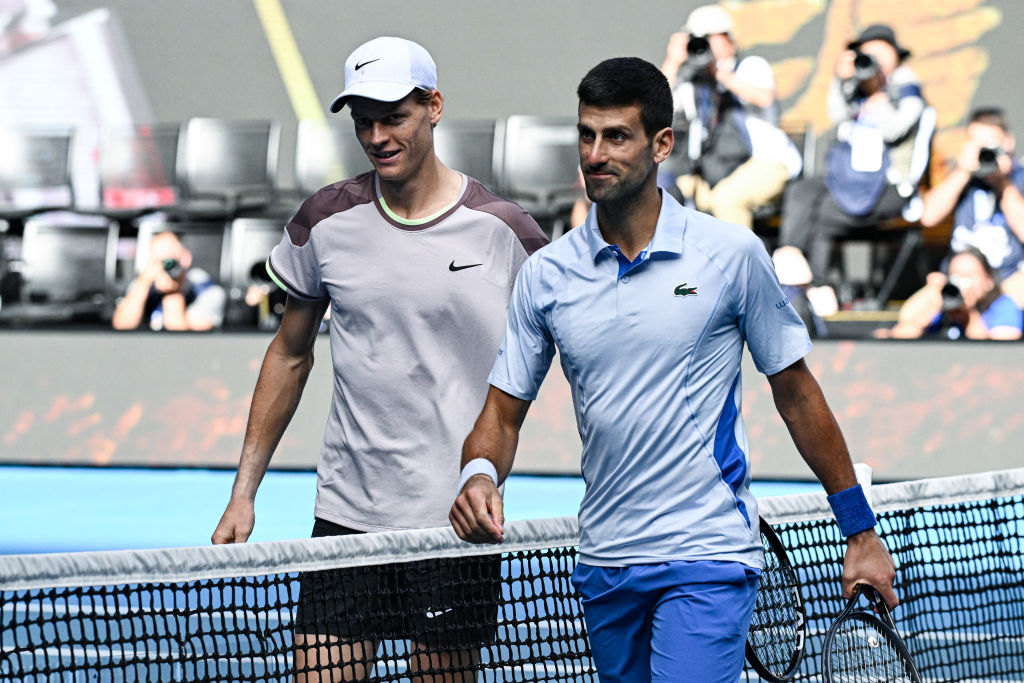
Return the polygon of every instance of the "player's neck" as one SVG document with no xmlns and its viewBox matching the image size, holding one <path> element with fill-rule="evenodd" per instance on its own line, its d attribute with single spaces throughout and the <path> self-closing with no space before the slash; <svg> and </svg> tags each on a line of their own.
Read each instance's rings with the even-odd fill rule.
<svg viewBox="0 0 1024 683">
<path fill-rule="evenodd" d="M 381 178 L 380 183 L 381 193 L 389 209 L 398 216 L 404 219 L 414 220 L 431 216 L 452 205 L 458 198 L 462 185 L 462 174 L 447 167 L 434 155 L 426 160 L 421 168 L 409 178 L 401 181 L 387 181 Z"/>
<path fill-rule="evenodd" d="M 603 202 L 597 204 L 597 222 L 603 238 L 610 244 L 616 244 L 625 257 L 631 260 L 635 259 L 643 249 L 649 245 L 655 232 L 662 201 L 661 194 L 655 184 L 649 188 L 645 187 L 633 197 L 615 202 Z"/>
</svg>

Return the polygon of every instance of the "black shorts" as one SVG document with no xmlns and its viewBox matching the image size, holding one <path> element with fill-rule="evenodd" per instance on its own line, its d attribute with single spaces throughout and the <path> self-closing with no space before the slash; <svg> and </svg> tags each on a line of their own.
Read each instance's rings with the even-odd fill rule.
<svg viewBox="0 0 1024 683">
<path fill-rule="evenodd" d="M 488 556 L 448 558 L 300 573 L 300 591 L 295 624 L 296 632 L 308 635 L 330 635 L 347 642 L 410 639 L 422 644 L 429 650 L 473 649 L 494 641 L 501 587 L 501 555 Z M 312 537 L 364 533 L 325 520 L 315 519 Z"/>
</svg>

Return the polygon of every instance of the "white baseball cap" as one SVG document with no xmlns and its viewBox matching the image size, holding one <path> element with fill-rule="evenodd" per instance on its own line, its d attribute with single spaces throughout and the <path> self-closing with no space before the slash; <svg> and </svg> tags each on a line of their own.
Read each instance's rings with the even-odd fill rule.
<svg viewBox="0 0 1024 683">
<path fill-rule="evenodd" d="M 734 27 L 731 15 L 718 5 L 704 5 L 693 10 L 688 17 L 683 31 L 694 37 L 703 37 L 718 34 L 729 34 L 733 32 Z"/>
<path fill-rule="evenodd" d="M 437 88 L 437 73 L 435 63 L 427 51 L 417 43 L 397 37 L 379 37 L 363 44 L 350 54 L 345 63 L 345 88 L 331 104 L 330 111 L 336 113 L 343 108 L 348 97 L 357 96 L 384 102 L 393 102 L 403 99 L 415 88 L 433 90 Z"/>
</svg>

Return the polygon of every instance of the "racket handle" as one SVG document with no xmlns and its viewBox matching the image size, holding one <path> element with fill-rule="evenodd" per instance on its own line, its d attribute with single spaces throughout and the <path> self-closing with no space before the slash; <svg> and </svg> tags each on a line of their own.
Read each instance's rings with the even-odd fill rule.
<svg viewBox="0 0 1024 683">
<path fill-rule="evenodd" d="M 856 463 L 853 465 L 857 481 L 860 485 L 867 501 L 869 506 L 873 509 L 873 505 L 871 488 L 872 484 L 872 476 L 873 472 L 871 467 L 865 463 Z"/>
</svg>

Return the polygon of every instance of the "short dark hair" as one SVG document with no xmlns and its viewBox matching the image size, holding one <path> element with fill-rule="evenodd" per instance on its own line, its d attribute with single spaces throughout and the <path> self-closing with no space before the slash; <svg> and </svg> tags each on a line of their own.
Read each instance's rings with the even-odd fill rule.
<svg viewBox="0 0 1024 683">
<path fill-rule="evenodd" d="M 641 122 L 649 139 L 657 132 L 672 125 L 673 109 L 672 93 L 667 79 L 659 69 L 649 62 L 636 57 L 625 57 L 605 60 L 590 70 L 581 81 L 577 89 L 577 94 L 582 105 L 604 107 L 639 105 L 641 110 Z"/>
<path fill-rule="evenodd" d="M 986 125 L 996 126 L 1006 133 L 1010 132 L 1009 122 L 1006 113 L 1002 108 L 995 106 L 977 107 L 972 111 L 969 117 L 969 123 L 978 123 Z"/>
<path fill-rule="evenodd" d="M 424 105 L 429 104 L 433 97 L 435 90 L 429 90 L 417 87 L 412 90 L 412 94 L 414 95 L 417 102 Z"/>
</svg>

